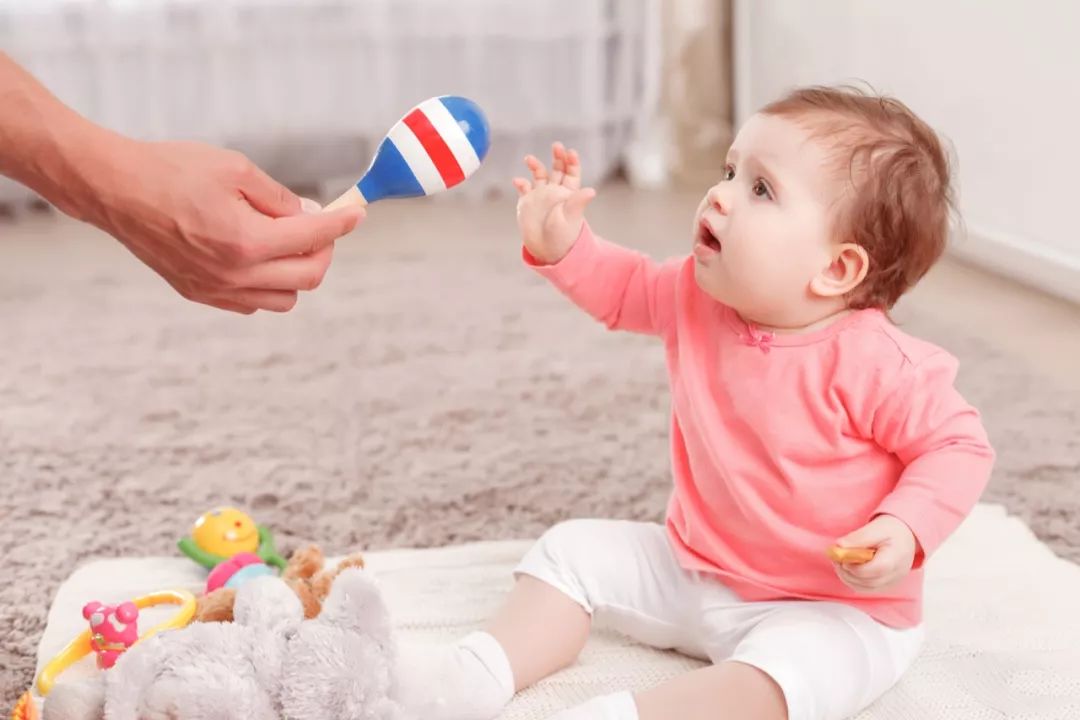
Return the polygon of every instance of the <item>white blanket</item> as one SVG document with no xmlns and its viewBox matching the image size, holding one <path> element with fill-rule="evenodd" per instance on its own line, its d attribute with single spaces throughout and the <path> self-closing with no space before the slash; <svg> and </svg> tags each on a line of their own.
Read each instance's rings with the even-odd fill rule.
<svg viewBox="0 0 1080 720">
<path fill-rule="evenodd" d="M 861 720 L 952 720 L 1004 718 L 1030 720 L 1080 720 L 1080 567 L 1055 557 L 1024 525 L 997 506 L 981 505 L 928 564 L 926 606 L 928 641 L 921 658 L 899 685 L 857 718 Z M 370 569 L 377 573 L 402 635 L 446 642 L 479 626 L 496 607 L 512 581 L 509 572 L 530 541 L 476 543 L 440 549 L 375 551 L 366 555 Z M 624 688 L 644 688 L 700 665 L 695 660 L 642 647 L 602 630 L 595 633 L 577 664 L 519 695 L 503 715 L 504 720 L 534 720 L 598 694 Z M 94 562 L 77 570 L 58 591 L 39 650 L 39 667 L 85 626 L 80 607 L 88 601 L 116 602 L 153 590 L 180 587 L 198 591 L 205 579 L 205 572 L 184 557 L 119 559 Z M 85 663 L 69 671 L 70 676 L 94 670 Z"/>
</svg>

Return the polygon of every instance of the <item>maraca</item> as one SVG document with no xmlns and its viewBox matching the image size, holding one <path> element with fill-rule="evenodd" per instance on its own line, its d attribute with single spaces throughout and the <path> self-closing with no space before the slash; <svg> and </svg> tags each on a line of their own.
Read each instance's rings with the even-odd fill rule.
<svg viewBox="0 0 1080 720">
<path fill-rule="evenodd" d="M 490 129 L 485 115 L 476 103 L 463 97 L 447 95 L 429 99 L 416 106 L 394 125 L 379 146 L 371 164 L 358 182 L 324 209 L 328 211 L 351 204 L 363 206 L 381 199 L 423 196 L 444 191 L 462 182 L 476 171 L 487 154 L 490 143 Z"/>
</svg>

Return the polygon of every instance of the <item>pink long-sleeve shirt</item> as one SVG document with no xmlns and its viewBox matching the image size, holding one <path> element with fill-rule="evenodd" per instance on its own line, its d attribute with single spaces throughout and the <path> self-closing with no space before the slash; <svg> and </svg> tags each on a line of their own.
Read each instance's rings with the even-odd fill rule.
<svg viewBox="0 0 1080 720">
<path fill-rule="evenodd" d="M 586 224 L 571 251 L 560 262 L 542 267 L 524 250 L 524 260 L 585 311 L 610 328 L 655 335 L 664 341 L 671 394 L 670 449 L 674 487 L 665 518 L 669 537 L 683 568 L 717 575 L 746 601 L 797 598 L 842 602 L 859 608 L 887 626 L 910 627 L 922 621 L 922 563 L 971 511 L 988 482 L 994 456 L 978 414 L 953 387 L 958 361 L 944 350 L 899 331 L 880 310 L 860 310 L 847 315 L 821 330 L 800 334 L 767 334 L 744 322 L 737 313 L 706 295 L 696 284 L 692 256 L 660 262 L 596 237 Z M 872 594 L 858 594 L 840 581 L 825 553 L 827 547 L 879 514 L 891 514 L 909 525 L 923 551 L 912 571 L 897 586 Z"/>
</svg>

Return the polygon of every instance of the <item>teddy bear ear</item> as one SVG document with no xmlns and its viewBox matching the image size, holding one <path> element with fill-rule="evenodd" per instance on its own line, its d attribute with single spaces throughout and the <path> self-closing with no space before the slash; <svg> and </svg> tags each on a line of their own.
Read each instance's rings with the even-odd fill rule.
<svg viewBox="0 0 1080 720">
<path fill-rule="evenodd" d="M 103 607 L 101 603 L 96 601 L 88 602 L 83 608 L 82 611 L 83 618 L 88 620 L 96 612 Z"/>
<path fill-rule="evenodd" d="M 365 569 L 365 561 L 362 554 L 356 553 L 345 558 L 338 563 L 338 571 L 340 571 L 351 567 L 354 568 Z"/>
<path fill-rule="evenodd" d="M 300 601 L 296 594 L 283 579 L 272 576 L 262 576 L 250 580 L 242 585 L 236 593 L 233 611 L 235 622 L 240 625 L 278 632 L 286 631 L 289 627 L 299 623 L 303 617 L 303 609 Z"/>
<path fill-rule="evenodd" d="M 115 615 L 120 621 L 126 624 L 129 624 L 137 619 L 139 613 L 136 605 L 132 602 L 128 601 L 123 603 L 116 608 Z"/>
<path fill-rule="evenodd" d="M 315 545 L 309 545 L 293 551 L 282 574 L 284 579 L 310 578 L 322 569 L 325 559 L 321 549 Z"/>
</svg>

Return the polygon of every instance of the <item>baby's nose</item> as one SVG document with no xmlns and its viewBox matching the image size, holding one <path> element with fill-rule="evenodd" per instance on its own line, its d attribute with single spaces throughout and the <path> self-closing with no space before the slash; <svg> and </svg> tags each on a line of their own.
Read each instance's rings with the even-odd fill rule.
<svg viewBox="0 0 1080 720">
<path fill-rule="evenodd" d="M 708 202 L 710 206 L 719 212 L 724 215 L 728 214 L 729 206 L 727 202 L 723 188 L 723 184 L 719 184 L 710 189 L 708 196 Z"/>
</svg>

